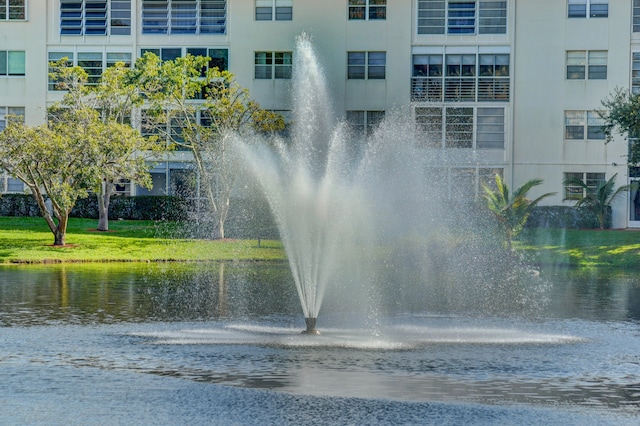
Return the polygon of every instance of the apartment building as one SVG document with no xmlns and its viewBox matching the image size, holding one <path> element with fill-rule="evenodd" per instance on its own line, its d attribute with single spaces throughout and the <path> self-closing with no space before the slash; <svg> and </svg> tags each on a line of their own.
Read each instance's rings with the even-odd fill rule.
<svg viewBox="0 0 640 426">
<path fill-rule="evenodd" d="M 167 60 L 191 53 L 211 56 L 215 64 L 234 73 L 239 81 L 264 108 L 286 112 L 291 110 L 290 93 L 295 37 L 304 32 L 311 36 L 325 71 L 336 115 L 346 118 L 366 134 L 392 109 L 405 108 L 424 136 L 424 155 L 436 155 L 444 149 L 442 183 L 453 196 L 477 196 L 481 182 L 499 171 L 513 188 L 535 177 L 545 181 L 531 193 L 557 192 L 545 204 L 572 205 L 568 199 L 579 197 L 578 189 L 563 186 L 564 177 L 579 176 L 591 185 L 617 174 L 619 185 L 640 180 L 640 169 L 626 165 L 627 143 L 622 137 L 606 145 L 600 126 L 602 122 L 595 112 L 616 86 L 640 91 L 640 0 L 170 0 L 0 0 L 0 129 L 7 114 L 22 114 L 27 123 L 38 124 L 44 121 L 46 107 L 63 96 L 48 81 L 48 61 L 66 57 L 86 69 L 92 79 L 98 79 L 104 69 L 116 61 L 133 62 L 148 50 Z M 188 153 L 176 152 L 154 168 L 154 194 L 172 194 L 189 165 Z M 614 205 L 614 227 L 640 227 L 640 195 L 634 190 Z M 2 192 L 22 191 L 21 183 L 6 175 L 0 184 Z M 147 193 L 139 188 L 126 188 L 132 194 Z"/>
</svg>

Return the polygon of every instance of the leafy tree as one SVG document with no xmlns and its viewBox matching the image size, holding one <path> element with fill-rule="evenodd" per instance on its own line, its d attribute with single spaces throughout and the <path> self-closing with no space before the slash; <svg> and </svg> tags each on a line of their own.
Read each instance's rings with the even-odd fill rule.
<svg viewBox="0 0 640 426">
<path fill-rule="evenodd" d="M 59 111 L 70 110 L 94 109 L 100 113 L 96 118 L 108 127 L 116 127 L 120 130 L 96 135 L 100 144 L 95 160 L 99 168 L 93 189 L 97 196 L 99 216 L 97 230 L 108 231 L 108 211 L 111 197 L 116 191 L 116 184 L 124 180 L 150 188 L 152 183 L 148 172 L 150 167 L 148 160 L 156 157 L 165 147 L 158 145 L 154 138 L 143 138 L 138 131 L 132 128 L 129 124 L 134 109 L 142 104 L 143 98 L 131 78 L 133 71 L 123 63 L 118 63 L 106 69 L 98 83 L 94 85 L 88 85 L 88 75 L 82 67 L 68 65 L 66 58 L 50 64 L 52 71 L 50 76 L 59 89 L 67 91 L 62 101 L 49 109 L 50 115 L 55 116 Z"/>
<path fill-rule="evenodd" d="M 617 172 L 608 180 L 599 182 L 597 186 L 590 186 L 580 178 L 574 177 L 565 180 L 563 184 L 581 188 L 583 194 L 581 198 L 576 201 L 576 206 L 583 206 L 593 213 L 597 219 L 601 230 L 605 228 L 607 215 L 611 205 L 619 195 L 629 190 L 631 186 L 627 185 L 621 186 L 616 188 L 616 184 Z"/>
<path fill-rule="evenodd" d="M 4 131 L 0 133 L 0 165 L 13 176 L 23 181 L 30 190 L 41 212 L 54 236 L 54 246 L 64 246 L 69 215 L 77 200 L 86 197 L 95 184 L 95 180 L 100 170 L 98 161 L 103 135 L 124 130 L 116 126 L 108 126 L 97 119 L 97 113 L 91 109 L 60 111 L 56 120 L 39 126 L 31 127 L 12 119 Z"/>
<path fill-rule="evenodd" d="M 135 82 L 147 100 L 145 121 L 161 138 L 165 138 L 173 145 L 191 152 L 201 180 L 201 189 L 206 197 L 217 226 L 217 237 L 225 238 L 225 224 L 230 208 L 230 200 L 239 172 L 232 145 L 236 137 L 246 137 L 252 132 L 270 132 L 282 130 L 286 123 L 281 115 L 263 109 L 250 98 L 248 91 L 237 83 L 232 73 L 214 68 L 207 69 L 209 58 L 189 55 L 170 61 L 162 61 L 153 53 L 147 53 L 135 63 Z"/>
<path fill-rule="evenodd" d="M 483 197 L 489 210 L 496 219 L 498 226 L 505 238 L 507 247 L 511 252 L 512 248 L 512 242 L 523 229 L 533 208 L 543 199 L 556 193 L 547 193 L 540 196 L 534 200 L 530 200 L 526 197 L 528 193 L 533 187 L 542 184 L 542 179 L 532 179 L 522 185 L 511 195 L 508 187 L 499 174 L 495 174 L 495 188 L 494 188 L 483 182 Z"/>
<path fill-rule="evenodd" d="M 603 111 L 599 111 L 600 116 L 606 121 L 603 127 L 607 142 L 612 140 L 615 132 L 625 136 L 629 141 L 629 152 L 628 163 L 634 165 L 640 164 L 640 142 L 638 138 L 640 137 L 640 93 L 635 94 L 626 89 L 616 88 L 610 96 L 602 101 L 602 105 L 607 109 Z"/>
</svg>

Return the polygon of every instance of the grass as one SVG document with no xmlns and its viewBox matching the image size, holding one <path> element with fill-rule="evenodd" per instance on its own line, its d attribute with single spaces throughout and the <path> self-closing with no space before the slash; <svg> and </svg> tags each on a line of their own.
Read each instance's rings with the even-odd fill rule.
<svg viewBox="0 0 640 426">
<path fill-rule="evenodd" d="M 280 241 L 270 240 L 205 240 L 174 238 L 176 224 L 171 222 L 137 221 L 111 221 L 108 233 L 95 231 L 97 220 L 72 218 L 69 224 L 65 247 L 53 247 L 53 235 L 42 218 L 0 217 L 0 263 L 118 262 L 221 261 L 283 261 L 287 258 Z M 610 267 L 640 269 L 640 231 L 618 230 L 531 229 L 527 229 L 515 246 L 528 254 L 530 259 L 539 264 L 573 267 Z"/>
<path fill-rule="evenodd" d="M 528 229 L 516 246 L 528 253 L 530 257 L 540 264 L 575 267 L 610 267 L 636 269 L 640 269 L 640 232 L 632 230 L 589 230 L 567 229 Z"/>
<path fill-rule="evenodd" d="M 65 247 L 53 247 L 53 235 L 42 218 L 0 217 L 0 263 L 50 263 L 73 262 L 111 262 L 192 261 L 250 261 L 285 260 L 285 254 L 280 242 L 270 240 L 258 242 L 257 240 L 202 240 L 173 238 L 175 224 L 170 222 L 136 221 L 110 221 L 108 232 L 95 231 L 97 220 L 72 218 L 68 226 Z"/>
</svg>

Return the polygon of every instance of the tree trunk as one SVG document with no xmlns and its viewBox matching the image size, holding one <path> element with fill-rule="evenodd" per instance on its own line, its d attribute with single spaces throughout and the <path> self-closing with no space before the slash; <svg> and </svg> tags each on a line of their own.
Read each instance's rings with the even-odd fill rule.
<svg viewBox="0 0 640 426">
<path fill-rule="evenodd" d="M 220 216 L 218 223 L 218 232 L 220 240 L 225 238 L 224 224 L 225 224 L 221 217 Z"/>
<path fill-rule="evenodd" d="M 61 214 L 58 220 L 57 226 L 54 232 L 54 246 L 64 246 L 65 242 L 66 232 L 68 220 L 68 214 L 64 215 Z"/>
<path fill-rule="evenodd" d="M 97 229 L 99 231 L 108 231 L 109 227 L 108 216 L 108 211 L 109 207 L 110 199 L 109 183 L 103 179 L 100 189 L 99 193 L 97 194 L 98 200 L 98 207 L 99 217 Z"/>
</svg>

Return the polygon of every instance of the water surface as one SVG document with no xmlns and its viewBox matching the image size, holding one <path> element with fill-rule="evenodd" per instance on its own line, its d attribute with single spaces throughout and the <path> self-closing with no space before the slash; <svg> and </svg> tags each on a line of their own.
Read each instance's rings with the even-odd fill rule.
<svg viewBox="0 0 640 426">
<path fill-rule="evenodd" d="M 0 423 L 5 424 L 257 424 L 374 424 L 472 423 L 477 424 L 633 424 L 639 420 L 640 388 L 640 287 L 631 273 L 617 272 L 542 271 L 548 300 L 533 312 L 467 315 L 443 303 L 437 310 L 432 300 L 414 300 L 427 292 L 403 290 L 402 295 L 413 294 L 413 303 L 387 303 L 377 312 L 344 309 L 346 288 L 326 300 L 319 322 L 323 335 L 317 337 L 300 335 L 304 322 L 287 264 L 132 264 L 128 265 L 87 265 L 5 266 L 0 268 L 0 368 L 2 378 Z"/>
</svg>

